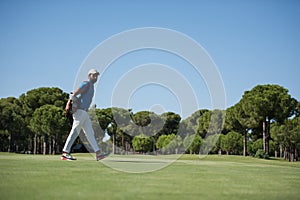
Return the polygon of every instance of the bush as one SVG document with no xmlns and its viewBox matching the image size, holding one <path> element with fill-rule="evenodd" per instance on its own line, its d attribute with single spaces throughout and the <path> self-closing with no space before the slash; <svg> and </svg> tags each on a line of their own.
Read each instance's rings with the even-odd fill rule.
<svg viewBox="0 0 300 200">
<path fill-rule="evenodd" d="M 263 146 L 263 140 L 261 137 L 260 139 L 256 139 L 258 140 L 252 142 L 252 145 L 250 145 L 250 142 L 248 146 L 248 147 L 251 152 L 250 151 L 249 156 L 250 154 L 254 156 L 255 156 L 256 152 L 258 152 L 258 150 L 262 150 Z"/>
<path fill-rule="evenodd" d="M 242 154 L 243 150 L 243 139 L 242 135 L 236 132 L 232 131 L 222 137 L 221 140 L 220 145 L 222 150 L 227 152 L 227 154 L 239 155 Z"/>
<path fill-rule="evenodd" d="M 175 134 L 172 134 L 168 135 L 161 135 L 158 139 L 156 143 L 156 145 L 157 149 L 162 150 L 160 151 L 164 154 L 175 153 L 177 154 L 178 148 L 180 148 L 182 145 L 182 140 L 180 136 L 175 136 Z"/>
<path fill-rule="evenodd" d="M 264 152 L 264 150 L 260 149 L 258 149 L 255 155 L 256 158 L 267 159 L 269 159 L 269 155 Z"/>
<path fill-rule="evenodd" d="M 186 150 L 186 152 L 191 154 L 194 153 L 199 154 L 200 148 L 203 141 L 203 139 L 197 134 L 198 135 L 193 134 L 195 135 L 190 135 L 186 136 L 183 142 L 183 144 Z"/>
<path fill-rule="evenodd" d="M 152 151 L 153 143 L 152 139 L 147 136 L 146 136 L 142 134 L 141 135 L 135 136 L 132 141 L 132 145 L 134 149 L 136 152 L 140 152 L 145 153 L 150 152 Z"/>
</svg>

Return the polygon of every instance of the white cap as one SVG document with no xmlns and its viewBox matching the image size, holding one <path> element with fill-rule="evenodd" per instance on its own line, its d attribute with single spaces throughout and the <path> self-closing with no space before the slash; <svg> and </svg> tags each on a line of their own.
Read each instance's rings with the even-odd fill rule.
<svg viewBox="0 0 300 200">
<path fill-rule="evenodd" d="M 96 74 L 99 75 L 99 72 L 95 69 L 90 69 L 88 73 L 88 75 L 92 74 Z"/>
</svg>

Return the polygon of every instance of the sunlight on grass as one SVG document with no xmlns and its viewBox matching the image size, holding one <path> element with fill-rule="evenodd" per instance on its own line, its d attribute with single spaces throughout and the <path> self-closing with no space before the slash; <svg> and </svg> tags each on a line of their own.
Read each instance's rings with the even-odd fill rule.
<svg viewBox="0 0 300 200">
<path fill-rule="evenodd" d="M 0 153 L 0 175 L 1 179 L 0 188 L 1 199 L 93 199 L 205 199 L 298 199 L 300 194 L 298 188 L 300 184 L 300 162 L 292 163 L 275 160 L 262 160 L 249 157 L 246 158 L 238 156 L 216 156 L 214 155 L 201 159 L 196 155 L 183 155 L 179 160 L 160 170 L 148 173 L 142 173 L 136 174 L 120 172 L 108 167 L 101 162 L 96 162 L 91 154 L 76 154 L 78 161 L 61 161 L 59 155 L 52 156 L 34 155 L 27 155 Z M 161 161 L 170 159 L 170 155 L 166 157 L 162 156 L 139 156 L 145 166 L 156 164 L 152 160 Z M 127 159 L 137 159 L 133 156 L 112 156 L 107 159 L 123 159 L 125 164 Z M 129 165 L 140 165 L 140 162 L 133 162 Z"/>
</svg>

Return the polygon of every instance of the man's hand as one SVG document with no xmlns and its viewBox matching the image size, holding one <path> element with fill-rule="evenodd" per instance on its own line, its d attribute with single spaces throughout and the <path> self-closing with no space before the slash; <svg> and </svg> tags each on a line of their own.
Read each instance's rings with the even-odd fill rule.
<svg viewBox="0 0 300 200">
<path fill-rule="evenodd" d="M 72 102 L 74 103 L 78 101 L 77 95 L 82 93 L 81 92 L 80 88 L 79 87 L 74 93 L 71 93 L 70 97 L 66 105 L 65 109 L 66 113 L 70 113 L 69 112 L 72 108 Z"/>
<path fill-rule="evenodd" d="M 71 99 L 69 99 L 66 105 L 65 110 L 67 112 L 69 112 L 71 108 Z"/>
</svg>

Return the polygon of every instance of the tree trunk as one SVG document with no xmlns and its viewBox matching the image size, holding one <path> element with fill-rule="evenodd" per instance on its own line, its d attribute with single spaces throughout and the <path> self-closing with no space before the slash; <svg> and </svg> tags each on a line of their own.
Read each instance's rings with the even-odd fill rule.
<svg viewBox="0 0 300 200">
<path fill-rule="evenodd" d="M 43 155 L 47 154 L 46 153 L 47 144 L 46 139 L 46 134 L 44 134 L 43 139 L 42 145 Z"/>
<path fill-rule="evenodd" d="M 269 154 L 268 141 L 268 136 L 267 125 L 268 127 L 267 123 L 267 119 L 265 118 L 263 122 L 263 149 L 266 154 Z"/>
<path fill-rule="evenodd" d="M 125 150 L 124 136 L 124 133 L 121 133 L 121 141 L 122 145 L 121 143 L 122 147 L 122 151 Z"/>
<path fill-rule="evenodd" d="M 32 141 L 32 137 L 30 135 L 28 138 L 29 143 L 28 141 L 28 147 L 27 145 L 28 151 L 28 153 L 29 151 L 31 155 L 32 152 L 33 143 L 32 145 L 33 142 Z"/>
<path fill-rule="evenodd" d="M 243 151 L 243 155 L 246 156 L 247 156 L 247 132 L 245 129 L 243 137 L 243 147 L 244 147 Z"/>
<path fill-rule="evenodd" d="M 153 152 L 156 152 L 156 140 L 154 136 L 153 139 Z"/>
<path fill-rule="evenodd" d="M 47 154 L 46 153 L 46 143 L 44 139 L 43 144 L 43 155 Z"/>
<path fill-rule="evenodd" d="M 270 151 L 269 153 L 269 147 L 270 133 L 270 121 L 267 117 L 266 124 L 266 152 L 269 156 Z"/>
<path fill-rule="evenodd" d="M 49 147 L 48 146 L 49 149 L 48 154 L 50 155 L 52 153 L 52 149 L 51 138 L 48 143 Z"/>
<path fill-rule="evenodd" d="M 295 153 L 294 155 L 295 151 L 294 148 L 295 150 L 294 145 L 291 145 L 290 148 L 290 161 L 293 162 L 294 162 L 295 158 Z"/>
<path fill-rule="evenodd" d="M 53 145 L 52 148 L 52 154 L 55 155 L 56 151 L 55 152 L 56 143 L 56 139 L 57 138 L 53 137 L 52 144 Z"/>
<path fill-rule="evenodd" d="M 57 152 L 61 152 L 60 145 L 61 147 L 60 143 L 61 145 L 61 135 L 58 135 L 56 132 L 56 138 L 55 136 L 56 140 L 56 144 L 55 142 L 56 147 L 56 151 L 55 154 Z"/>
<path fill-rule="evenodd" d="M 266 132 L 265 125 L 265 119 L 263 122 L 263 149 L 265 153 L 266 151 L 266 133 L 265 130 Z"/>
<path fill-rule="evenodd" d="M 12 137 L 10 133 L 8 140 L 9 138 L 8 150 L 6 151 L 11 152 L 11 137 Z"/>
<path fill-rule="evenodd" d="M 113 150 L 112 154 L 115 154 L 115 149 L 116 137 L 116 133 L 113 133 L 113 137 L 112 140 L 113 138 L 112 147 L 112 152 Z"/>
<path fill-rule="evenodd" d="M 40 138 L 39 141 L 40 145 L 39 143 L 40 149 L 39 153 L 42 154 L 44 153 L 43 149 L 44 151 L 43 144 L 44 146 L 44 141 L 43 136 L 38 137 Z"/>
<path fill-rule="evenodd" d="M 282 144 L 279 144 L 280 152 L 280 158 L 284 157 L 283 156 L 282 153 L 283 151 Z"/>
<path fill-rule="evenodd" d="M 284 153 L 283 157 L 286 161 L 288 158 L 287 147 L 284 148 Z"/>
<path fill-rule="evenodd" d="M 34 145 L 33 143 L 34 147 L 33 152 L 34 155 L 37 154 L 37 134 L 35 134 L 34 137 Z"/>
</svg>

